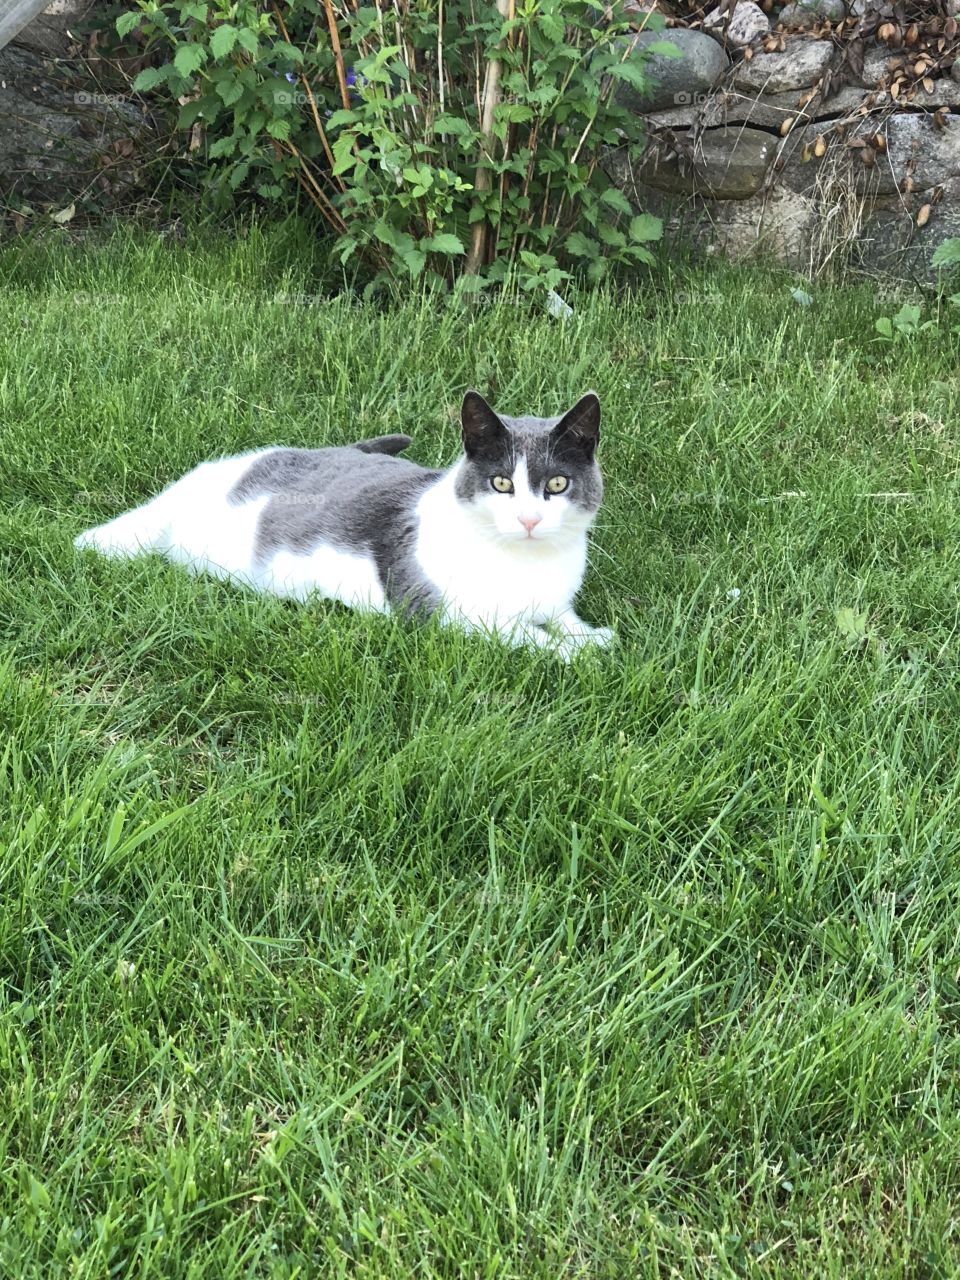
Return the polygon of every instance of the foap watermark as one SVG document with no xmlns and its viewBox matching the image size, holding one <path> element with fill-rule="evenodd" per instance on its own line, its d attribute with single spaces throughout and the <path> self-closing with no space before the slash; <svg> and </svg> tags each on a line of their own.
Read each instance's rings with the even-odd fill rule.
<svg viewBox="0 0 960 1280">
<path fill-rule="evenodd" d="M 284 292 L 280 291 L 268 297 L 269 304 L 281 306 L 302 307 L 318 306 L 329 301 L 324 295 L 301 292 Z"/>
<path fill-rule="evenodd" d="M 75 307 L 96 309 L 123 304 L 126 300 L 126 296 L 119 294 L 82 291 L 77 291 L 70 295 L 70 301 Z"/>
<path fill-rule="evenodd" d="M 88 91 L 76 91 L 73 96 L 74 105 L 81 106 L 108 106 L 117 107 L 128 102 L 128 96 L 121 94 L 92 93 Z"/>
<path fill-rule="evenodd" d="M 710 95 L 705 92 L 696 92 L 680 91 L 674 95 L 673 100 L 674 106 L 700 106 L 704 104 L 708 101 Z"/>
<path fill-rule="evenodd" d="M 115 491 L 92 491 L 84 489 L 73 492 L 73 497 L 75 504 L 83 506 L 100 507 L 106 507 L 118 509 L 125 507 L 127 503 L 124 497 Z"/>
<path fill-rule="evenodd" d="M 305 91 L 292 89 L 280 89 L 273 92 L 272 96 L 273 102 L 277 105 L 302 107 L 315 104 L 315 99 Z M 332 113 L 326 112 L 327 117 Z"/>
<path fill-rule="evenodd" d="M 715 292 L 688 290 L 678 290 L 673 295 L 673 301 L 680 306 L 688 306 L 693 305 L 698 307 L 707 306 L 720 306 L 724 301 L 723 293 Z"/>
</svg>

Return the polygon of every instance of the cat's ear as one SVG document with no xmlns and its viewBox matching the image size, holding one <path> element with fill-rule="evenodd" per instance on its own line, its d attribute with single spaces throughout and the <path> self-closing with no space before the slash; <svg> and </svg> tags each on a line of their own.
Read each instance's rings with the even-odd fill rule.
<svg viewBox="0 0 960 1280">
<path fill-rule="evenodd" d="M 468 456 L 474 456 L 498 449 L 507 433 L 505 426 L 500 419 L 479 393 L 473 390 L 468 390 L 464 397 L 461 410 L 461 424 L 464 449 Z"/>
<path fill-rule="evenodd" d="M 573 449 L 592 459 L 600 437 L 600 402 L 595 392 L 586 393 L 561 419 L 552 433 L 556 445 L 564 449 Z"/>
</svg>

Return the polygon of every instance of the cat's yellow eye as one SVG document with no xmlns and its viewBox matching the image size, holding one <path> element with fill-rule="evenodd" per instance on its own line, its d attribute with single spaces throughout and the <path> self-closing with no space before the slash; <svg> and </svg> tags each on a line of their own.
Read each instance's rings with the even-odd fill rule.
<svg viewBox="0 0 960 1280">
<path fill-rule="evenodd" d="M 552 494 L 558 494 L 563 492 L 567 489 L 569 482 L 568 477 L 561 475 L 556 475 L 549 478 L 546 483 L 546 491 Z"/>
<path fill-rule="evenodd" d="M 501 475 L 496 475 L 491 478 L 491 483 L 494 489 L 500 493 L 512 493 L 514 487 L 512 482 L 508 477 Z"/>
</svg>

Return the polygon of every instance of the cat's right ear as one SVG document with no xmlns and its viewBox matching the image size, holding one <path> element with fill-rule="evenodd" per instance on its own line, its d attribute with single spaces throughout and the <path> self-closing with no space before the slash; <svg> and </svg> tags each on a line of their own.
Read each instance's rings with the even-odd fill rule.
<svg viewBox="0 0 960 1280">
<path fill-rule="evenodd" d="M 461 410 L 461 421 L 463 445 L 468 456 L 476 456 L 498 449 L 506 432 L 505 426 L 496 414 L 479 393 L 470 389 L 465 394 Z"/>
</svg>

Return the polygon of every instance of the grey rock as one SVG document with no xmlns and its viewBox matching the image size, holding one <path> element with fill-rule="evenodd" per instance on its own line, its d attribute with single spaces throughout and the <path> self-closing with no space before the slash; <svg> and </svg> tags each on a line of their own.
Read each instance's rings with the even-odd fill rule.
<svg viewBox="0 0 960 1280">
<path fill-rule="evenodd" d="M 756 257 L 770 259 L 786 266 L 798 268 L 808 266 L 819 216 L 815 202 L 801 194 L 778 189 L 765 197 L 757 195 L 750 199 L 714 206 L 710 240 L 717 250 L 735 261 Z"/>
<path fill-rule="evenodd" d="M 640 170 L 641 179 L 653 188 L 674 193 L 698 193 L 719 200 L 740 200 L 755 194 L 762 184 L 776 148 L 776 138 L 769 133 L 748 127 L 724 128 L 703 132 L 697 146 L 694 164 L 681 164 L 676 155 L 666 160 L 646 156 Z"/>
<path fill-rule="evenodd" d="M 80 26 L 92 13 L 95 7 L 94 0 L 52 0 L 15 38 L 16 44 L 42 54 L 57 57 L 66 55 L 75 38 Z"/>
<path fill-rule="evenodd" d="M 887 120 L 886 131 L 889 170 L 898 175 L 912 173 L 916 190 L 922 191 L 960 176 L 960 121 L 950 116 L 943 128 L 938 127 L 930 116 L 909 113 L 900 113 Z"/>
<path fill-rule="evenodd" d="M 943 199 L 932 205 L 929 220 L 923 228 L 917 228 L 916 219 L 923 197 L 905 201 L 900 197 L 879 198 L 865 218 L 853 249 L 853 262 L 875 273 L 884 273 L 903 278 L 936 278 L 937 272 L 931 265 L 932 255 L 944 239 L 960 236 L 960 179 L 951 179 L 943 186 Z"/>
<path fill-rule="evenodd" d="M 138 181 L 139 160 L 154 151 L 158 133 L 135 99 L 127 95 L 104 94 L 98 82 L 83 81 L 81 65 L 68 59 L 48 60 L 13 42 L 0 51 L 0 196 L 17 207 L 23 202 L 49 202 L 57 208 L 68 205 L 74 196 L 87 194 L 91 186 L 91 175 L 103 175 L 93 188 L 100 199 L 112 194 L 127 197 Z M 116 161 L 106 171 L 100 168 L 100 159 L 105 153 Z M 133 153 L 121 161 L 117 145 Z"/>
<path fill-rule="evenodd" d="M 736 88 L 759 93 L 775 93 L 808 88 L 819 78 L 832 56 L 833 48 L 829 41 L 795 36 L 787 38 L 784 52 L 762 53 L 738 65 L 735 78 Z"/>
<path fill-rule="evenodd" d="M 730 46 L 738 48 L 746 47 L 767 34 L 770 28 L 770 21 L 759 5 L 750 0 L 739 0 L 727 25 L 726 18 L 717 7 L 710 11 L 704 19 L 704 29 L 721 39 L 725 39 Z"/>
<path fill-rule="evenodd" d="M 782 175 L 783 182 L 792 190 L 809 193 L 818 187 L 831 201 L 843 197 L 888 196 L 897 195 L 908 176 L 912 178 L 914 191 L 924 192 L 960 176 L 960 122 L 949 116 L 945 128 L 938 128 L 929 115 L 902 112 L 877 125 L 886 142 L 886 150 L 877 152 L 873 166 L 863 164 L 862 149 L 847 146 L 848 139 L 869 136 L 874 128 L 867 119 L 841 137 L 835 122 L 818 122 L 796 132 L 796 143 L 791 147 Z M 802 144 L 815 142 L 822 133 L 828 136 L 828 147 L 823 157 L 802 162 Z"/>
<path fill-rule="evenodd" d="M 779 24 L 785 27 L 798 27 L 811 28 L 826 21 L 839 22 L 846 16 L 847 10 L 844 0 L 797 0 L 797 2 L 787 4 L 780 13 Z"/>
<path fill-rule="evenodd" d="M 631 86 L 621 83 L 617 90 L 617 101 L 633 110 L 641 113 L 671 107 L 685 106 L 694 102 L 713 86 L 727 71 L 730 59 L 718 42 L 702 32 L 683 28 L 662 32 L 640 32 L 630 40 L 631 51 L 639 53 L 657 43 L 670 43 L 680 51 L 681 57 L 670 57 L 654 53 L 645 60 L 643 68 L 651 83 L 649 89 L 641 94 Z"/>
<path fill-rule="evenodd" d="M 875 45 L 866 50 L 863 70 L 861 78 L 866 87 L 876 87 L 890 79 L 891 52 L 884 47 Z"/>
</svg>

